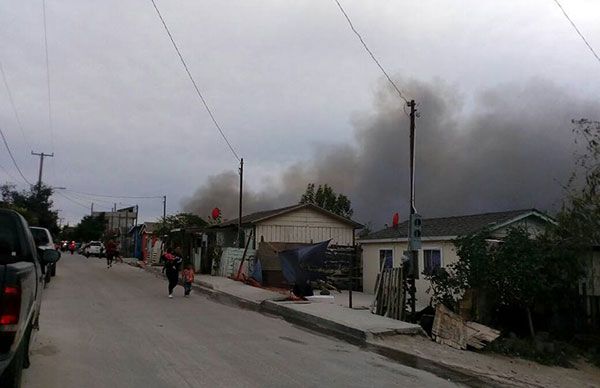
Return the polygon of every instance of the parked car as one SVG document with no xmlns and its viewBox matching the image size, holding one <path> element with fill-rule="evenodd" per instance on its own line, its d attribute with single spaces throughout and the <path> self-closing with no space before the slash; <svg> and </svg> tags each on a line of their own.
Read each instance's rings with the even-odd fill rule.
<svg viewBox="0 0 600 388">
<path fill-rule="evenodd" d="M 38 249 L 44 250 L 49 249 L 55 249 L 55 247 L 51 234 L 48 229 L 40 227 L 30 227 L 31 234 L 33 235 L 34 241 Z M 56 267 L 57 263 L 52 263 L 45 266 L 45 277 L 46 283 L 50 283 L 50 278 L 56 276 Z"/>
<path fill-rule="evenodd" d="M 98 257 L 102 257 L 104 255 L 105 249 L 104 245 L 102 242 L 98 241 L 90 241 L 86 246 L 83 251 L 83 254 L 87 257 L 94 256 Z"/>
<path fill-rule="evenodd" d="M 38 327 L 40 309 L 42 298 L 43 282 L 42 265 L 54 264 L 60 257 L 60 253 L 54 249 L 38 250 L 27 223 L 23 217 L 14 211 L 6 209 L 0 209 L 0 387 L 19 388 L 21 379 L 22 369 L 29 367 L 29 346 Z"/>
</svg>

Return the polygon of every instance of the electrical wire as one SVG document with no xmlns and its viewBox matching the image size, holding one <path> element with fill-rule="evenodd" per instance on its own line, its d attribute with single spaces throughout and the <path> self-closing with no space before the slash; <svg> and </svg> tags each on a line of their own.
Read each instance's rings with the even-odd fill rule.
<svg viewBox="0 0 600 388">
<path fill-rule="evenodd" d="M 79 194 L 84 195 L 95 197 L 106 198 L 127 199 L 161 199 L 164 197 L 162 196 L 127 196 L 107 195 L 90 193 L 72 190 L 70 189 L 65 189 L 65 191 L 71 192 Z"/>
<path fill-rule="evenodd" d="M 12 181 L 16 182 L 18 180 L 2 165 L 0 165 L 0 167 L 5 173 Z"/>
<path fill-rule="evenodd" d="M 115 202 L 105 199 L 101 199 L 97 197 L 87 197 L 84 195 L 82 195 L 72 191 L 69 191 L 69 195 L 79 200 L 88 202 L 89 201 L 95 203 L 104 204 L 108 204 L 112 206 Z M 132 206 L 134 206 L 134 204 L 119 202 L 117 202 L 118 205 L 127 207 Z"/>
<path fill-rule="evenodd" d="M 373 53 L 369 48 L 361 35 L 354 26 L 349 16 L 344 9 L 338 0 L 334 0 L 343 15 L 347 21 L 351 29 L 358 38 L 360 42 L 369 55 L 385 76 L 389 82 L 398 94 L 400 98 L 404 100 L 408 105 L 409 101 L 404 95 L 404 94 L 392 79 Z"/>
<path fill-rule="evenodd" d="M 50 81 L 49 58 L 48 46 L 47 31 L 46 5 L 46 0 L 42 0 L 43 10 L 44 41 L 45 49 L 46 75 L 47 84 L 48 100 L 48 114 L 49 126 L 51 142 L 51 152 L 54 153 L 54 136 L 52 112 L 51 95 Z"/>
<path fill-rule="evenodd" d="M 16 121 L 21 132 L 24 140 L 30 150 L 31 148 L 31 143 L 29 142 L 24 130 L 21 120 L 15 105 L 11 90 L 9 86 L 7 78 L 1 62 L 0 63 L 0 72 L 2 76 L 5 87 L 6 88 L 10 103 L 14 113 Z"/>
<path fill-rule="evenodd" d="M 600 64 L 600 58 L 599 56 L 592 47 L 586 39 L 573 21 L 566 12 L 558 0 L 553 0 L 560 9 L 566 18 L 570 23 L 581 38 L 592 54 L 596 59 Z"/>
<path fill-rule="evenodd" d="M 4 133 L 0 127 L 0 134 L 7 149 L 10 157 L 11 158 L 13 163 L 21 177 L 27 184 L 32 185 L 33 185 L 24 175 L 18 165 L 13 155 L 11 150 Z"/>
<path fill-rule="evenodd" d="M 187 74 L 193 85 L 196 92 L 215 126 L 219 132 L 229 148 L 232 153 L 237 160 L 240 161 L 240 158 L 232 146 L 215 117 L 212 111 L 208 105 L 204 97 L 196 83 L 170 31 L 166 23 L 155 2 L 155 0 L 151 0 L 152 3 L 169 37 L 171 42 L 179 57 L 181 62 L 183 65 Z"/>
<path fill-rule="evenodd" d="M 59 191 L 53 191 L 54 194 L 57 194 L 62 197 L 73 203 L 77 204 L 77 205 L 82 207 L 86 209 L 90 209 L 90 206 L 83 204 L 78 201 L 74 199 L 69 197 L 63 193 Z M 91 206 L 91 203 L 90 204 Z"/>
</svg>

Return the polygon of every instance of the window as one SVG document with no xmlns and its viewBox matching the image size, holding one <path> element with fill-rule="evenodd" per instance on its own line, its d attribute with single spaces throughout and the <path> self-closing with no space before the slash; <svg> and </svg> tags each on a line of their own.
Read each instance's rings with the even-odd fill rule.
<svg viewBox="0 0 600 388">
<path fill-rule="evenodd" d="M 380 252 L 380 256 L 379 265 L 380 270 L 385 269 L 392 268 L 393 266 L 393 251 L 390 249 L 380 249 L 379 254 Z"/>
<path fill-rule="evenodd" d="M 437 249 L 423 249 L 424 263 L 424 268 L 423 273 L 426 275 L 431 275 L 436 271 L 441 268 L 441 250 Z"/>
<path fill-rule="evenodd" d="M 32 227 L 30 230 L 34 239 L 35 242 L 37 246 L 46 245 L 50 243 L 46 230 L 44 229 Z"/>
</svg>

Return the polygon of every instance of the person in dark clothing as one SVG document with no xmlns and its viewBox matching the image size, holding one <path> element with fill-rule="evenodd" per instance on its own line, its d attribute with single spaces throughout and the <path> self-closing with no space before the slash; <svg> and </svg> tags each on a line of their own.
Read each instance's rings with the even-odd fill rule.
<svg viewBox="0 0 600 388">
<path fill-rule="evenodd" d="M 182 260 L 181 257 L 176 256 L 172 254 L 171 249 L 167 249 L 166 253 L 163 255 L 164 267 L 163 269 L 166 274 L 168 281 L 168 286 L 169 298 L 172 298 L 173 289 L 177 286 L 179 278 L 179 271 Z"/>
<path fill-rule="evenodd" d="M 107 268 L 111 268 L 113 260 L 117 251 L 117 246 L 115 242 L 111 239 L 105 244 L 106 250 Z"/>
</svg>

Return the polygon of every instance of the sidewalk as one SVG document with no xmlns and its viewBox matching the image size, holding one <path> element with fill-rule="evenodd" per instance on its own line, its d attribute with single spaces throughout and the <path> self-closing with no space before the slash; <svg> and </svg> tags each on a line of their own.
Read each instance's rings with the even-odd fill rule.
<svg viewBox="0 0 600 388">
<path fill-rule="evenodd" d="M 522 387 L 600 387 L 600 370 L 583 363 L 572 369 L 542 366 L 534 362 L 478 352 L 457 350 L 434 342 L 427 338 L 420 326 L 371 314 L 365 307 L 369 305 L 371 296 L 360 293 L 353 293 L 354 310 L 347 307 L 347 294 L 335 294 L 335 303 L 317 303 L 284 301 L 285 295 L 275 292 L 254 287 L 227 278 L 204 275 L 198 275 L 195 280 L 195 287 L 198 291 L 219 302 L 281 317 L 290 322 L 323 333 L 337 337 L 398 361 L 406 365 L 431 372 L 439 376 L 471 386 Z M 149 267 L 145 270 L 161 275 L 161 267 Z"/>
</svg>

